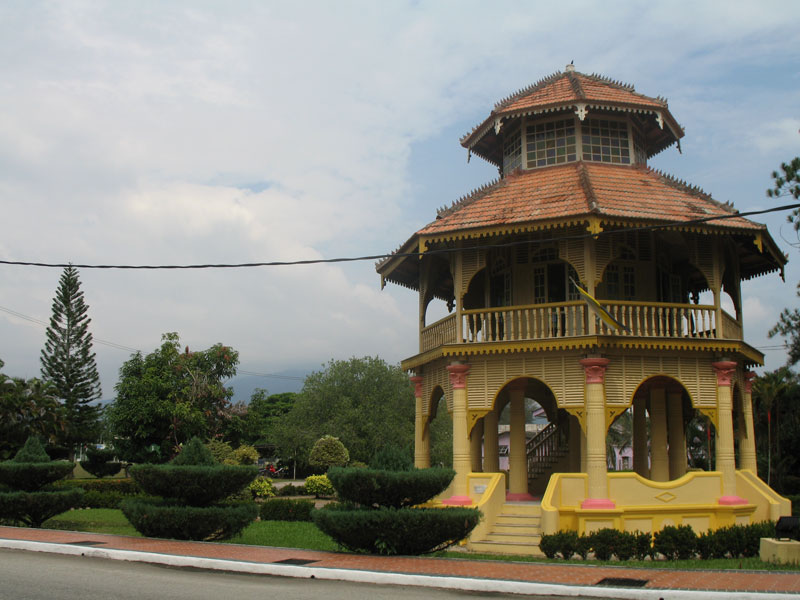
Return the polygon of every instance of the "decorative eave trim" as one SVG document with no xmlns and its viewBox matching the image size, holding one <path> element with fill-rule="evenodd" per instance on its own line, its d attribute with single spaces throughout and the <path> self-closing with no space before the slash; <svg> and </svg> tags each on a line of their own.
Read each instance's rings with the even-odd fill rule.
<svg viewBox="0 0 800 600">
<path fill-rule="evenodd" d="M 517 342 L 492 342 L 480 344 L 449 344 L 408 358 L 401 362 L 401 368 L 406 371 L 412 370 L 441 358 L 531 352 L 583 350 L 589 348 L 609 348 L 629 350 L 686 351 L 735 355 L 743 358 L 746 366 L 764 366 L 764 355 L 745 342 L 736 340 L 689 339 L 635 338 L 623 336 L 586 336 L 575 338 L 562 338 Z"/>
</svg>

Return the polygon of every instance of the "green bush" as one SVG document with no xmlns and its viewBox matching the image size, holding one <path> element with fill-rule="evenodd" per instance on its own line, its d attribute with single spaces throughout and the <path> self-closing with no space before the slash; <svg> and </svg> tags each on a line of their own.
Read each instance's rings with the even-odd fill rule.
<svg viewBox="0 0 800 600">
<path fill-rule="evenodd" d="M 258 462 L 259 456 L 258 452 L 253 445 L 241 445 L 233 451 L 232 455 L 229 460 L 231 460 L 232 464 L 243 465 L 254 465 Z"/>
<path fill-rule="evenodd" d="M 194 506 L 208 506 L 224 499 L 245 487 L 258 475 L 258 469 L 254 466 L 211 465 L 181 465 L 174 462 L 161 465 L 145 464 L 132 466 L 130 470 L 132 476 L 143 490 L 150 495 L 174 499 L 184 504 Z"/>
<path fill-rule="evenodd" d="M 578 541 L 578 534 L 574 531 L 564 531 L 558 533 L 559 537 L 559 552 L 564 560 L 570 560 L 576 552 Z"/>
<path fill-rule="evenodd" d="M 193 438 L 170 464 L 162 465 L 138 465 L 131 468 L 131 474 L 144 491 L 155 496 L 162 496 L 165 500 L 137 498 L 127 498 L 121 504 L 121 508 L 132 525 L 141 533 L 146 536 L 199 540 L 222 539 L 235 535 L 256 518 L 259 509 L 254 503 L 216 504 L 222 499 L 242 491 L 256 476 L 258 471 L 257 466 L 243 466 L 221 465 L 216 462 L 210 451 L 198 438 Z"/>
<path fill-rule="evenodd" d="M 31 436 L 11 460 L 0 463 L 0 518 L 17 522 L 33 527 L 40 527 L 44 521 L 79 504 L 84 493 L 82 488 L 60 489 L 51 484 L 72 472 L 74 464 L 62 461 L 51 461 L 40 442 Z"/>
<path fill-rule="evenodd" d="M 693 557 L 696 552 L 697 542 L 697 537 L 690 525 L 681 525 L 679 526 L 667 526 L 654 535 L 653 547 L 656 552 L 661 554 L 668 560 L 685 560 Z"/>
<path fill-rule="evenodd" d="M 253 498 L 270 498 L 276 495 L 272 479 L 265 477 L 258 477 L 249 484 L 247 489 L 251 494 Z"/>
<path fill-rule="evenodd" d="M 368 466 L 373 469 L 393 471 L 409 471 L 414 469 L 413 457 L 410 448 L 402 448 L 393 444 L 389 444 L 380 448 L 374 455 Z"/>
<path fill-rule="evenodd" d="M 616 529 L 608 528 L 603 528 L 593 532 L 588 536 L 590 545 L 593 550 L 597 560 L 606 561 L 610 560 L 615 553 L 619 537 L 619 533 Z"/>
<path fill-rule="evenodd" d="M 543 534 L 540 539 L 539 548 L 545 555 L 548 559 L 555 559 L 560 549 L 560 542 L 558 538 L 558 534 Z"/>
<path fill-rule="evenodd" d="M 84 494 L 83 490 L 78 488 L 64 490 L 48 489 L 33 492 L 23 491 L 16 491 L 0 493 L 0 517 L 21 523 L 27 526 L 38 528 L 48 519 L 79 505 Z"/>
<path fill-rule="evenodd" d="M 109 492 L 113 492 L 125 495 L 134 495 L 141 494 L 144 492 L 132 478 L 127 478 L 123 479 L 82 480 L 68 479 L 58 481 L 54 485 L 59 488 L 80 487 L 87 491 Z"/>
<path fill-rule="evenodd" d="M 383 506 L 395 508 L 418 505 L 432 498 L 446 489 L 456 473 L 451 469 L 442 468 L 416 469 L 405 471 L 391 471 L 372 469 L 344 468 L 331 468 L 328 475 L 340 499 L 369 507 Z"/>
<path fill-rule="evenodd" d="M 291 496 L 301 496 L 310 495 L 307 491 L 305 485 L 296 486 L 292 484 L 288 484 L 277 489 L 276 495 L 280 497 Z"/>
<path fill-rule="evenodd" d="M 326 470 L 332 467 L 340 467 L 346 465 L 349 461 L 349 452 L 341 441 L 337 438 L 329 435 L 325 435 L 316 442 L 312 448 L 309 457 L 309 462 L 312 466 Z"/>
<path fill-rule="evenodd" d="M 443 549 L 465 538 L 480 521 L 481 515 L 477 509 L 463 508 L 428 509 L 404 508 L 400 509 L 386 508 L 365 510 L 346 505 L 337 505 L 330 508 L 312 512 L 313 522 L 325 533 L 346 549 L 377 554 L 398 555 L 415 555 L 433 552 Z"/>
<path fill-rule="evenodd" d="M 637 538 L 636 534 L 630 532 L 618 531 L 614 549 L 614 553 L 620 561 L 628 561 L 636 554 Z"/>
<path fill-rule="evenodd" d="M 122 502 L 121 507 L 124 514 L 134 528 L 145 536 L 185 540 L 218 540 L 233 537 L 254 521 L 258 514 L 258 506 L 252 503 L 221 506 L 206 506 L 200 507 L 177 505 L 166 502 L 159 502 L 134 498 L 128 498 Z"/>
<path fill-rule="evenodd" d="M 335 495 L 336 491 L 329 478 L 325 475 L 312 475 L 305 479 L 305 488 L 308 494 L 313 495 L 316 497 L 329 497 Z"/>
<path fill-rule="evenodd" d="M 634 539 L 634 557 L 638 560 L 644 560 L 648 557 L 654 560 L 655 554 L 652 543 L 652 534 L 648 532 L 641 532 L 637 531 L 633 533 Z"/>
<path fill-rule="evenodd" d="M 287 521 L 312 521 L 312 512 L 314 509 L 314 502 L 310 500 L 300 500 L 276 498 L 265 502 L 261 506 L 260 515 L 262 520 Z"/>
</svg>

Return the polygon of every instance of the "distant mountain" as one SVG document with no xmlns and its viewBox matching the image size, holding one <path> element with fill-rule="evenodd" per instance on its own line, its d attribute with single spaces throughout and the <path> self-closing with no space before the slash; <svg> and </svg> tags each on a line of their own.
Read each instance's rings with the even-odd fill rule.
<svg viewBox="0 0 800 600">
<path fill-rule="evenodd" d="M 232 387 L 234 391 L 233 402 L 249 402 L 251 395 L 256 388 L 264 388 L 271 394 L 275 394 L 287 392 L 299 392 L 302 388 L 306 376 L 315 370 L 320 370 L 319 366 L 305 368 L 301 367 L 286 370 L 266 376 L 252 375 L 239 375 L 226 382 L 226 386 Z"/>
</svg>

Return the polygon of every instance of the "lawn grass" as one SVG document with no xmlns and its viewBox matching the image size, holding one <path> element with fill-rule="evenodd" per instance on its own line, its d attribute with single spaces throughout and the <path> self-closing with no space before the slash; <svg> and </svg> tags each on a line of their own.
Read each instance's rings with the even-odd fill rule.
<svg viewBox="0 0 800 600">
<path fill-rule="evenodd" d="M 573 560 L 552 559 L 515 555 L 482 554 L 449 551 L 443 551 L 430 556 L 466 560 L 488 560 L 575 565 L 579 564 L 624 566 L 634 568 L 649 568 L 691 570 L 744 570 L 799 571 L 800 565 L 780 565 L 763 562 L 758 558 L 661 561 L 629 561 L 622 563 L 617 561 Z M 327 551 L 340 550 L 335 542 L 309 522 L 259 521 L 250 525 L 238 536 L 226 541 L 227 543 Z M 43 528 L 142 537 L 131 525 L 119 509 L 77 509 L 65 512 L 45 522 Z"/>
</svg>

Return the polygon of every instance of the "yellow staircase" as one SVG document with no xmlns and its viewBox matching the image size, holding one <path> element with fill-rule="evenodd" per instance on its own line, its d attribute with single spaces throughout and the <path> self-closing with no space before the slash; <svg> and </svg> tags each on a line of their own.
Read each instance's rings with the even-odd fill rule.
<svg viewBox="0 0 800 600">
<path fill-rule="evenodd" d="M 539 543 L 541 536 L 540 522 L 541 518 L 541 507 L 539 503 L 529 502 L 506 502 L 484 539 L 477 540 L 470 540 L 467 544 L 468 549 L 474 552 L 543 556 L 539 548 Z"/>
</svg>

